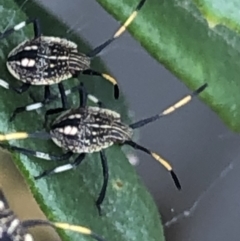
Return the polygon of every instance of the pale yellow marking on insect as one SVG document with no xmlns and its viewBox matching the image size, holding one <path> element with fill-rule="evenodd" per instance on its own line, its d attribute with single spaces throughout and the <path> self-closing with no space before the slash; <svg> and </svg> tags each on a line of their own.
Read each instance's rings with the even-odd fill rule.
<svg viewBox="0 0 240 241">
<path fill-rule="evenodd" d="M 120 36 L 126 29 L 129 25 L 134 19 L 137 15 L 138 11 L 134 11 L 125 22 L 114 35 L 115 36 L 112 38 L 116 38 Z"/>
<path fill-rule="evenodd" d="M 102 77 L 109 81 L 110 82 L 114 85 L 118 84 L 117 83 L 116 79 L 109 75 L 104 73 L 102 73 Z"/>
<path fill-rule="evenodd" d="M 22 81 L 23 82 L 25 82 L 24 79 L 22 80 L 21 79 L 17 71 L 15 71 L 12 67 L 11 63 L 7 62 L 6 65 L 9 71 L 12 75 L 14 77 L 17 79 Z"/>
<path fill-rule="evenodd" d="M 17 139 L 25 139 L 29 137 L 29 134 L 25 132 L 17 132 L 15 133 L 11 133 L 3 135 L 0 135 L 0 141 L 10 140 Z"/>
<path fill-rule="evenodd" d="M 89 229 L 85 227 L 81 226 L 72 225 L 67 223 L 53 223 L 55 227 L 63 229 L 77 232 L 87 235 L 91 235 L 92 233 L 93 232 Z"/>
<path fill-rule="evenodd" d="M 157 154 L 153 152 L 151 152 L 152 157 L 156 160 L 160 162 L 168 171 L 172 171 L 172 167 L 171 166 L 167 161 L 162 158 Z"/>
<path fill-rule="evenodd" d="M 41 37 L 42 41 L 50 43 L 58 43 L 68 48 L 72 48 L 75 49 L 77 48 L 77 44 L 76 44 L 73 42 L 63 38 L 55 37 L 43 36 Z"/>
<path fill-rule="evenodd" d="M 192 97 L 193 96 L 189 95 L 185 97 L 179 101 L 175 104 L 171 106 L 164 111 L 163 111 L 162 115 L 166 115 L 171 113 L 172 112 L 173 112 L 177 109 L 185 105 L 191 101 Z"/>
<path fill-rule="evenodd" d="M 119 119 L 120 121 L 120 114 L 114 111 L 108 109 L 102 108 L 91 106 L 87 108 L 89 109 L 88 110 L 92 112 L 90 113 L 96 113 L 96 114 L 100 113 L 112 116 L 114 119 Z"/>
</svg>

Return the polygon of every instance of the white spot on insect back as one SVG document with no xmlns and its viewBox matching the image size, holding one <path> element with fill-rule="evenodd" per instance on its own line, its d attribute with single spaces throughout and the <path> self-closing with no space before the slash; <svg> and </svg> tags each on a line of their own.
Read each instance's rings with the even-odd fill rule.
<svg viewBox="0 0 240 241">
<path fill-rule="evenodd" d="M 21 65 L 24 67 L 28 66 L 29 59 L 25 58 L 21 60 Z"/>
<path fill-rule="evenodd" d="M 64 129 L 64 134 L 67 135 L 76 135 L 78 131 L 78 128 L 74 126 L 66 126 Z"/>
<path fill-rule="evenodd" d="M 32 45 L 31 48 L 33 50 L 37 50 L 38 48 L 38 46 L 34 45 Z"/>
<path fill-rule="evenodd" d="M 23 49 L 27 51 L 31 50 L 31 46 L 27 46 Z"/>
<path fill-rule="evenodd" d="M 30 59 L 28 63 L 28 67 L 33 67 L 35 64 L 35 60 L 31 59 Z"/>
<path fill-rule="evenodd" d="M 26 58 L 25 58 L 21 60 L 21 65 L 24 67 L 33 67 L 35 64 L 35 60 Z"/>
<path fill-rule="evenodd" d="M 81 118 L 81 115 L 79 114 L 73 114 L 75 115 L 71 115 L 67 118 L 70 119 L 77 119 Z"/>
</svg>

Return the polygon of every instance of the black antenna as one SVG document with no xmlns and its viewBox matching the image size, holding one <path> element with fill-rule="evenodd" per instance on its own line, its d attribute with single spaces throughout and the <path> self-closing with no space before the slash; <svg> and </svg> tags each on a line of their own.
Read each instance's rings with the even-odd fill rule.
<svg viewBox="0 0 240 241">
<path fill-rule="evenodd" d="M 145 125 L 155 121 L 172 113 L 178 109 L 184 106 L 190 102 L 193 98 L 195 96 L 196 96 L 204 90 L 208 85 L 206 82 L 205 84 L 200 87 L 196 90 L 190 94 L 184 97 L 174 104 L 167 108 L 162 112 L 161 113 L 145 119 L 139 121 L 135 123 L 128 125 L 133 129 L 139 128 Z"/>
<path fill-rule="evenodd" d="M 138 13 L 143 6 L 146 1 L 147 0 L 141 0 L 138 4 L 134 11 L 131 14 L 120 28 L 116 31 L 114 35 L 106 41 L 94 49 L 89 53 L 86 55 L 91 58 L 92 58 L 96 56 L 98 54 L 110 44 L 119 37 L 125 32 L 127 28 L 136 17 Z"/>
</svg>

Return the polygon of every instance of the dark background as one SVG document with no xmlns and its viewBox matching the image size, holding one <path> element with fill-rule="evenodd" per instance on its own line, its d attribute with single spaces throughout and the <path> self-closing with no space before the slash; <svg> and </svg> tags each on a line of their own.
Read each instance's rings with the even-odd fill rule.
<svg viewBox="0 0 240 241">
<path fill-rule="evenodd" d="M 167 241 L 177 241 L 181 240 L 188 241 L 212 241 L 239 240 L 240 233 L 239 224 L 240 207 L 239 202 L 240 194 L 238 190 L 240 181 L 239 174 L 240 169 L 239 160 L 240 154 L 239 149 L 240 137 L 227 129 L 215 113 L 196 98 L 191 104 L 170 116 L 141 129 L 140 133 L 139 142 L 143 145 L 159 152 L 172 163 L 181 181 L 183 189 L 180 193 L 176 190 L 168 173 L 163 170 L 160 165 L 147 155 L 136 152 L 140 163 L 135 167 L 155 199 L 165 224 L 165 232 Z M 126 97 L 135 121 L 159 112 L 186 94 L 190 92 L 178 79 L 146 53 L 144 49 L 134 40 L 128 34 L 124 34 L 121 38 L 116 41 L 100 55 L 103 59 L 111 72 L 118 80 L 122 91 Z M 60 0 L 56 1 L 44 0 L 38 0 L 53 11 L 70 27 L 69 31 L 76 31 L 94 47 L 106 39 L 115 31 L 119 24 L 110 16 L 93 0 Z"/>
</svg>

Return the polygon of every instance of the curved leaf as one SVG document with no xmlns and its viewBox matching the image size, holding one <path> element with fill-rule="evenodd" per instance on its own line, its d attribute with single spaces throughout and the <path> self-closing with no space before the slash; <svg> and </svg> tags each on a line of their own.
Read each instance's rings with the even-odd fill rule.
<svg viewBox="0 0 240 241">
<path fill-rule="evenodd" d="M 216 25 L 216 23 L 220 23 L 229 27 L 230 25 L 225 23 L 221 20 L 215 20 L 208 15 L 207 20 L 202 16 L 198 8 L 203 7 L 207 0 L 203 1 L 195 0 L 198 4 L 197 6 L 190 0 L 183 1 L 171 0 L 164 1 L 152 0 L 147 2 L 136 20 L 129 28 L 132 33 L 142 44 L 147 49 L 149 53 L 162 63 L 183 81 L 189 88 L 195 89 L 206 82 L 210 85 L 201 96 L 210 107 L 219 114 L 219 115 L 229 127 L 236 131 L 240 131 L 240 81 L 239 77 L 240 61 L 239 45 L 240 41 L 240 37 L 233 31 L 225 27 Z M 132 7 L 137 2 L 134 0 L 124 0 L 120 1 L 112 0 L 98 0 L 108 11 L 119 19 L 125 19 Z M 236 0 L 230 0 L 223 4 L 222 1 L 208 1 L 208 3 L 218 2 L 219 7 L 221 4 L 221 9 L 214 8 L 215 13 L 224 10 L 226 16 L 230 12 L 225 9 L 229 6 L 230 11 L 234 12 L 238 11 Z M 232 22 L 237 23 L 236 14 L 228 15 Z"/>
<path fill-rule="evenodd" d="M 84 225 L 91 228 L 96 232 L 100 234 L 108 240 L 117 240 L 121 241 L 126 240 L 146 240 L 151 241 L 160 240 L 164 240 L 162 227 L 157 209 L 152 198 L 140 181 L 134 170 L 119 147 L 115 146 L 106 150 L 107 155 L 109 162 L 110 180 L 107 192 L 107 197 L 103 205 L 104 215 L 100 218 L 94 204 L 100 190 L 102 182 L 102 172 L 98 153 L 93 154 L 88 156 L 82 165 L 75 171 L 71 171 L 34 182 L 32 177 L 56 165 L 55 163 L 28 157 L 22 155 L 14 154 L 14 159 L 16 164 L 23 174 L 32 191 L 35 198 L 48 218 L 53 221 L 60 221 Z M 27 15 L 31 17 L 37 16 L 41 19 L 42 29 L 45 35 L 64 37 L 68 28 L 62 24 L 39 6 L 30 1 L 23 7 L 23 11 L 19 11 L 19 7 L 24 1 L 0 0 L 1 22 L 0 29 L 1 33 L 8 26 L 12 26 L 17 23 L 26 19 Z M 15 131 L 27 131 L 31 132 L 41 129 L 43 121 L 43 109 L 38 114 L 34 113 L 26 113 L 19 115 L 13 123 L 9 123 L 10 113 L 18 106 L 24 105 L 31 102 L 27 92 L 21 95 L 0 88 L 1 96 L 0 112 L 1 118 L 0 131 L 4 133 Z M 96 95 L 111 108 L 123 114 L 123 119 L 127 120 L 127 112 L 125 103 L 122 96 L 117 102 L 113 98 L 113 90 L 111 85 L 100 78 L 93 78 L 81 77 L 90 92 Z M 21 31 L 13 34 L 12 36 L 0 41 L 1 49 L 1 58 L 0 63 L 2 67 L 1 78 L 7 80 L 15 85 L 21 84 L 10 76 L 5 66 L 6 57 L 10 50 L 22 41 L 27 37 L 31 37 L 33 33 L 30 26 Z M 20 141 L 11 141 L 11 144 L 35 150 L 61 154 L 61 152 L 51 141 L 29 140 L 24 140 Z M 70 240 L 78 240 L 80 235 L 69 232 L 60 232 L 62 238 Z M 71 35 L 71 40 L 77 42 L 81 51 L 87 51 L 88 47 L 82 42 L 75 35 Z M 39 100 L 43 93 L 41 87 L 32 87 L 31 90 Z M 77 80 L 69 80 L 63 84 L 67 87 L 77 84 Z M 95 60 L 93 64 L 96 69 L 104 70 L 103 65 Z M 77 96 L 72 100 L 76 104 L 78 99 Z M 54 103 L 51 107 L 58 106 L 59 103 Z M 81 240 L 89 240 L 89 238 L 81 237 Z"/>
</svg>

